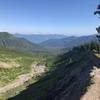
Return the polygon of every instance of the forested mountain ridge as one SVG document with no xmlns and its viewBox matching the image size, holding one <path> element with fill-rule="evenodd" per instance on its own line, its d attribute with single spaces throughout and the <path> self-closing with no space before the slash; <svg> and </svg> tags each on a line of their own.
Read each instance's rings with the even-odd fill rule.
<svg viewBox="0 0 100 100">
<path fill-rule="evenodd" d="M 17 50 L 22 51 L 35 52 L 42 52 L 46 51 L 44 48 L 34 43 L 32 43 L 29 41 L 23 38 L 18 38 L 14 36 L 7 32 L 0 32 L 0 47 L 4 47 L 5 48 Z"/>
</svg>

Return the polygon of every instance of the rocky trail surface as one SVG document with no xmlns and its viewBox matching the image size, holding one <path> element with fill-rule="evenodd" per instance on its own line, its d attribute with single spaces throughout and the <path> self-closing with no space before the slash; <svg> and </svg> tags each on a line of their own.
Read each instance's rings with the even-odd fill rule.
<svg viewBox="0 0 100 100">
<path fill-rule="evenodd" d="M 100 100 L 100 69 L 95 67 L 94 68 L 91 73 L 91 76 L 93 76 L 93 80 L 92 78 L 93 83 L 88 89 L 86 93 L 82 98 L 81 100 Z"/>
</svg>

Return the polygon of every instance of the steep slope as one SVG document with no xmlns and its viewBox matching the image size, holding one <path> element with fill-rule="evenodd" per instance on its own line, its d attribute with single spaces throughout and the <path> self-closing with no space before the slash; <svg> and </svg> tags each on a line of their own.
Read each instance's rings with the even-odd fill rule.
<svg viewBox="0 0 100 100">
<path fill-rule="evenodd" d="M 64 78 L 59 81 L 56 86 L 57 87 L 53 89 L 55 90 L 51 90 L 51 94 L 50 92 L 47 98 L 49 99 L 47 100 L 81 100 L 81 99 L 83 96 L 83 99 L 82 100 L 89 100 L 89 98 L 91 98 L 90 100 L 99 100 L 99 98 L 98 99 L 94 97 L 98 97 L 100 96 L 100 95 L 98 95 L 99 93 L 98 94 L 94 93 L 93 95 L 93 93 L 90 95 L 88 95 L 88 98 L 85 98 L 84 97 L 85 93 L 88 93 L 89 89 L 92 84 L 94 84 L 92 80 L 93 80 L 92 77 L 95 77 L 90 75 L 93 70 L 93 69 L 95 65 L 98 70 L 100 66 L 100 59 L 96 58 L 94 55 L 90 54 L 90 56 L 86 62 L 86 59 L 84 63 L 83 61 L 83 64 L 81 60 L 79 65 L 79 63 L 75 65 L 79 66 L 77 67 L 82 67 L 80 68 L 73 69 L 73 71 L 68 75 L 64 76 Z M 94 90 L 92 91 L 90 90 L 91 92 L 95 91 L 95 93 L 96 91 L 97 93 L 99 89 L 97 85 L 96 87 L 98 90 Z M 57 95 L 54 95 L 55 94 Z M 93 97 L 95 98 L 92 98 Z"/>
<path fill-rule="evenodd" d="M 100 67 L 100 58 L 95 55 L 100 55 L 94 52 L 97 46 L 99 47 L 99 51 L 100 50 L 100 46 L 96 44 L 96 45 L 91 44 L 93 45 L 91 45 L 86 45 L 79 47 L 75 48 L 71 51 L 62 55 L 59 56 L 52 66 L 54 70 L 48 74 L 44 77 L 40 79 L 37 83 L 30 85 L 26 90 L 22 92 L 18 95 L 13 98 L 8 99 L 11 100 L 47 100 L 81 100 L 81 98 L 88 92 L 90 85 L 91 87 L 93 83 L 94 85 L 93 80 L 92 82 L 94 76 L 92 75 L 91 77 L 91 73 L 94 69 L 94 65 L 98 70 Z M 89 99 L 82 99 L 84 100 L 88 100 Z M 96 99 L 95 100 L 100 100 L 98 99 L 94 98 Z M 98 96 L 100 96 L 99 94 L 98 92 Z M 90 100 L 94 100 L 94 99 L 90 99 Z M 100 88 L 95 88 L 98 89 Z"/>
<path fill-rule="evenodd" d="M 14 50 L 12 50 L 5 48 L 1 48 L 0 46 L 0 100 L 5 100 L 7 95 L 9 95 L 12 90 L 12 94 L 10 95 L 14 95 L 18 92 L 25 89 L 27 86 L 28 85 L 30 84 L 30 79 L 32 83 L 33 83 L 38 80 L 39 76 L 41 76 L 41 74 L 45 72 L 46 68 L 44 65 L 45 65 L 44 61 L 48 60 L 46 59 L 52 59 L 47 56 L 49 55 L 42 54 L 22 52 Z M 15 94 L 13 94 L 13 93 L 15 89 Z M 18 89 L 19 87 L 19 91 Z M 17 92 L 16 90 L 17 88 Z M 34 80 L 31 80 L 32 79 Z"/>
<path fill-rule="evenodd" d="M 64 48 L 72 48 L 76 46 L 83 45 L 81 44 L 87 43 L 91 41 L 96 40 L 96 36 L 94 35 L 91 35 L 89 36 L 74 37 L 69 37 L 61 39 L 52 39 L 45 41 L 41 43 L 40 44 L 40 45 L 46 47 L 44 48 L 53 49 L 57 49 L 61 48 L 59 49 Z"/>
<path fill-rule="evenodd" d="M 10 49 L 18 50 L 22 51 L 35 52 L 44 52 L 45 50 L 45 49 L 38 45 L 30 42 L 29 41 L 24 39 L 25 38 L 17 38 L 10 34 L 6 32 L 0 32 L 0 47 L 2 47 Z"/>
</svg>

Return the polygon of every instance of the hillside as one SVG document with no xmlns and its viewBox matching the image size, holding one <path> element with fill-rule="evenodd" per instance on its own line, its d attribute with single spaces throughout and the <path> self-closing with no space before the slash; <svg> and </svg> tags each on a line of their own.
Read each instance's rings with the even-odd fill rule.
<svg viewBox="0 0 100 100">
<path fill-rule="evenodd" d="M 46 51 L 44 48 L 36 44 L 32 43 L 29 41 L 23 38 L 17 38 L 14 36 L 6 32 L 0 32 L 0 47 L 2 47 L 10 49 L 22 51 L 35 52 L 42 52 Z"/>
<path fill-rule="evenodd" d="M 11 95 L 15 96 L 14 95 L 19 93 L 20 91 L 25 90 L 26 87 L 31 83 L 33 83 L 37 81 L 41 75 L 43 73 L 47 71 L 45 70 L 49 70 L 49 66 L 50 66 L 52 61 L 53 55 L 51 55 L 43 53 L 31 53 L 14 50 L 12 50 L 5 48 L 1 48 L 0 46 L 0 100 L 5 100 Z M 46 68 L 45 66 L 46 64 Z"/>
<path fill-rule="evenodd" d="M 7 32 L 0 32 L 0 39 L 15 39 L 15 37 Z"/>
<path fill-rule="evenodd" d="M 0 48 L 0 87 L 5 85 L 9 82 L 10 82 L 15 79 L 20 75 L 30 72 L 31 68 L 32 67 L 30 67 L 35 60 L 33 56 L 32 55 L 27 53 L 27 54 L 25 53 L 14 51 L 2 48 Z"/>
<path fill-rule="evenodd" d="M 94 40 L 96 40 L 96 36 L 95 35 L 91 35 L 89 36 L 85 36 L 77 37 L 71 36 L 73 37 L 68 37 L 61 39 L 52 39 L 45 41 L 39 44 L 42 46 L 48 49 L 57 49 L 68 48 L 66 49 L 72 48 L 76 46 L 82 45 L 82 44 L 90 42 Z"/>
<path fill-rule="evenodd" d="M 64 54 L 57 57 L 57 59 L 52 66 L 52 67 L 54 70 L 45 76 L 40 79 L 39 81 L 34 84 L 31 85 L 25 90 L 18 95 L 12 98 L 9 98 L 9 100 L 46 100 L 81 100 L 99 100 L 100 94 L 96 94 L 99 89 L 96 85 L 96 83 L 98 87 L 99 78 L 95 78 L 95 74 L 91 74 L 91 72 L 98 72 L 97 76 L 100 75 L 99 71 L 100 65 L 100 54 L 99 54 L 96 52 L 100 50 L 100 46 L 96 43 L 96 44 L 90 43 L 92 44 L 87 44 L 83 46 L 77 47 L 72 50 L 69 52 Z M 91 86 L 93 87 L 95 87 L 91 90 L 96 89 L 98 90 L 93 90 L 96 92 L 91 91 L 91 95 L 89 95 L 90 97 L 91 99 L 85 98 L 87 99 L 84 99 L 84 96 L 88 97 L 87 93 L 88 93 L 89 90 L 90 92 Z M 98 81 L 93 81 L 94 79 L 96 80 L 98 79 Z M 98 98 L 95 98 L 95 95 L 98 97 Z M 96 99 L 91 98 L 91 97 L 93 97 Z M 98 69 L 97 71 L 94 70 Z"/>
</svg>

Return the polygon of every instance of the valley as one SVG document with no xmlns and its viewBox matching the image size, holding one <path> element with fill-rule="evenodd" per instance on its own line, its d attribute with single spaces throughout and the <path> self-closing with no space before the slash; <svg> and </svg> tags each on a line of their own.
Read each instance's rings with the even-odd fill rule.
<svg viewBox="0 0 100 100">
<path fill-rule="evenodd" d="M 97 76 L 93 75 L 95 76 L 91 76 L 91 73 L 96 71 L 94 70 L 96 69 L 98 69 L 98 73 L 99 71 L 100 63 L 100 59 L 95 55 L 99 55 L 100 54 L 96 53 L 93 51 L 94 49 L 98 51 L 100 48 L 99 45 L 94 43 L 94 46 L 91 42 L 90 46 L 89 44 L 78 47 L 75 48 L 71 51 L 62 55 L 58 56 L 56 60 L 52 65 L 53 67 L 53 71 L 48 74 L 47 75 L 43 77 L 38 81 L 34 84 L 31 84 L 27 89 L 23 91 L 19 94 L 12 98 L 7 99 L 10 100 L 22 100 L 22 99 L 26 100 L 30 99 L 31 100 L 42 100 L 40 99 L 47 100 L 81 100 L 82 96 L 84 98 L 85 94 L 88 99 L 88 92 L 89 90 L 93 85 L 94 89 L 96 84 L 100 85 L 98 84 L 99 80 L 97 81 L 95 77 Z M 93 90 L 96 92 L 100 91 L 97 89 L 100 89 L 96 87 L 97 90 Z M 90 96 L 91 100 L 95 100 L 93 98 L 92 99 L 90 94 Z M 96 94 L 97 97 L 99 97 L 99 94 Z M 95 98 L 97 100 L 99 100 L 99 98 Z M 96 49 L 97 46 L 99 49 Z M 93 81 L 94 79 L 95 83 Z M 89 93 L 93 92 L 90 90 L 91 92 Z M 85 100 L 87 99 L 82 99 Z M 95 69 L 94 68 L 95 65 Z M 95 97 L 95 95 L 93 96 Z"/>
<path fill-rule="evenodd" d="M 93 80 L 98 80 L 96 77 L 92 78 L 91 73 L 95 73 L 94 67 L 95 65 L 95 69 L 98 69 L 100 64 L 99 61 L 99 55 L 100 45 L 95 41 L 90 40 L 90 42 L 87 42 L 78 46 L 76 46 L 71 49 L 65 48 L 64 50 L 66 51 L 57 53 L 56 49 L 55 48 L 52 52 L 47 49 L 48 48 L 43 47 L 38 44 L 34 44 L 27 40 L 23 39 L 21 41 L 25 43 L 19 44 L 20 42 L 16 41 L 17 39 L 19 40 L 21 39 L 16 37 L 8 33 L 2 33 L 0 36 L 2 36 L 1 40 L 0 53 L 0 100 L 42 100 L 40 99 L 47 100 L 67 100 L 65 99 L 72 100 L 80 100 L 88 97 L 88 95 L 92 94 L 90 89 L 90 94 L 88 91 L 89 87 L 93 85 L 92 81 Z M 24 46 L 29 49 L 24 50 Z M 95 84 L 93 86 L 95 89 Z M 14 42 L 11 41 L 13 40 Z M 21 50 L 20 48 L 21 45 Z M 31 50 L 30 48 L 31 45 Z"/>
</svg>

